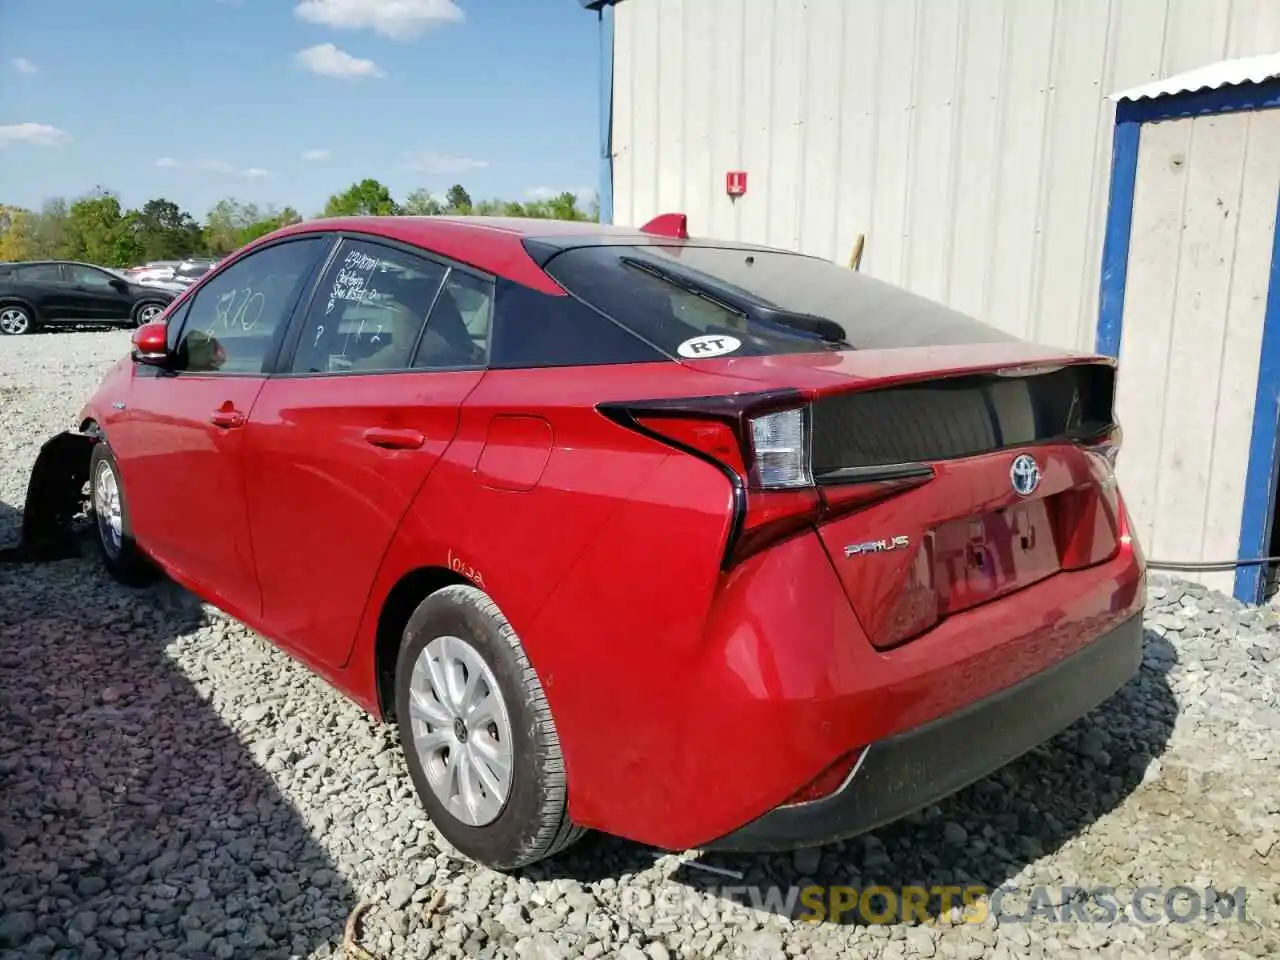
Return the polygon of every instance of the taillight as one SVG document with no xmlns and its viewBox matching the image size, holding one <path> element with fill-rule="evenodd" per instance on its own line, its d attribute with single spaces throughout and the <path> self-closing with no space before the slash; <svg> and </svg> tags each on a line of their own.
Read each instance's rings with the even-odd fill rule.
<svg viewBox="0 0 1280 960">
<path fill-rule="evenodd" d="M 734 489 L 735 519 L 722 565 L 726 570 L 762 549 L 810 528 L 822 519 L 878 500 L 905 486 L 924 481 L 918 470 L 910 479 L 887 479 L 882 475 L 845 480 L 826 486 L 816 486 L 811 467 L 811 410 L 808 397 L 796 389 L 719 397 L 666 399 L 602 404 L 598 409 L 610 419 L 712 463 L 724 472 Z"/>
<path fill-rule="evenodd" d="M 659 435 L 662 439 L 712 459 L 719 465 L 728 466 L 737 475 L 743 475 L 746 471 L 740 443 L 731 426 L 721 422 L 699 419 L 688 419 L 672 416 L 654 417 L 636 414 L 635 424 L 650 433 Z"/>
<path fill-rule="evenodd" d="M 813 487 L 813 479 L 810 468 L 809 447 L 809 408 L 807 404 L 801 407 L 749 417 L 751 446 L 753 455 L 750 478 L 752 486 L 758 489 L 787 489 Z"/>
<path fill-rule="evenodd" d="M 1063 570 L 1079 570 L 1105 562 L 1115 555 L 1121 544 L 1121 510 L 1115 468 L 1123 440 L 1121 428 L 1117 424 L 1104 434 L 1080 445 L 1081 449 L 1096 465 L 1097 486 L 1084 485 L 1057 495 L 1055 512 L 1056 540 L 1060 553 L 1060 565 Z"/>
<path fill-rule="evenodd" d="M 1104 482 L 1115 483 L 1114 476 L 1117 461 L 1123 442 L 1123 431 L 1117 422 L 1105 435 L 1094 441 L 1084 445 L 1084 450 L 1104 467 Z"/>
</svg>

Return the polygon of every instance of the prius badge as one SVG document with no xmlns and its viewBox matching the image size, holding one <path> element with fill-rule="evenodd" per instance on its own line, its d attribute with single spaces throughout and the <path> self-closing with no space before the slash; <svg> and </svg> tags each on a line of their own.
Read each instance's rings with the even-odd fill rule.
<svg viewBox="0 0 1280 960">
<path fill-rule="evenodd" d="M 901 534 L 890 538 L 856 544 L 852 544 L 844 546 L 844 554 L 846 558 L 903 549 L 907 547 L 910 542 L 909 537 Z"/>
</svg>

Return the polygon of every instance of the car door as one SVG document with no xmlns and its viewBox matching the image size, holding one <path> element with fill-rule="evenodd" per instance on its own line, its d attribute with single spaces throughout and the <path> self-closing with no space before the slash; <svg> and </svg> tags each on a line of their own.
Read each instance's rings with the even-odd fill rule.
<svg viewBox="0 0 1280 960">
<path fill-rule="evenodd" d="M 123 290 L 112 282 L 120 279 L 102 270 L 84 264 L 64 263 L 61 268 L 64 279 L 70 287 L 70 296 L 76 312 L 75 318 L 90 321 L 115 322 L 130 319 L 132 304 L 125 285 Z"/>
<path fill-rule="evenodd" d="M 245 427 L 283 339 L 291 314 L 333 241 L 329 237 L 314 235 L 280 241 L 253 251 L 236 260 L 206 282 L 170 321 L 170 343 L 177 356 L 175 372 L 136 365 L 127 400 L 126 418 L 109 439 L 117 453 L 136 536 L 141 545 L 195 591 L 235 615 L 255 623 L 262 605 L 250 538 L 244 490 Z"/>
<path fill-rule="evenodd" d="M 356 237 L 346 237 L 317 286 L 308 310 L 299 314 L 279 374 L 265 382 L 247 426 L 246 482 L 253 547 L 262 584 L 264 628 L 305 659 L 336 667 L 346 662 L 378 567 L 406 510 L 454 437 L 461 403 L 482 378 L 487 351 L 470 341 L 455 302 L 459 294 L 493 299 L 487 278 L 406 250 Z"/>
<path fill-rule="evenodd" d="M 12 268 L 11 279 L 21 290 L 17 291 L 32 303 L 42 320 L 59 320 L 71 318 L 75 313 L 72 287 L 63 279 L 58 262 L 18 264 Z"/>
</svg>

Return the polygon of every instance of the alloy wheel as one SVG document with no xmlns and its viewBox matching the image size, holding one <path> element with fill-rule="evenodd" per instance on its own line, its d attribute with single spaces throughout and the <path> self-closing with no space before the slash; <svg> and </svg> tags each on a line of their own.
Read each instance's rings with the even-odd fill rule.
<svg viewBox="0 0 1280 960">
<path fill-rule="evenodd" d="M 29 318 L 24 310 L 14 307 L 0 308 L 0 331 L 7 335 L 21 335 L 28 331 L 30 324 Z"/>
<path fill-rule="evenodd" d="M 140 309 L 138 314 L 139 324 L 146 324 L 155 320 L 163 311 L 163 307 L 157 304 L 147 304 Z"/>
<path fill-rule="evenodd" d="M 509 712 L 493 672 L 475 648 L 457 636 L 439 636 L 426 645 L 414 663 L 410 683 L 409 706 L 413 743 L 433 793 L 445 808 L 463 824 L 480 828 L 498 819 L 510 793 L 514 760 Z"/>
<path fill-rule="evenodd" d="M 93 504 L 99 535 L 108 554 L 114 559 L 119 557 L 123 542 L 123 516 L 118 481 L 109 463 L 99 463 L 94 481 L 93 490 Z"/>
</svg>

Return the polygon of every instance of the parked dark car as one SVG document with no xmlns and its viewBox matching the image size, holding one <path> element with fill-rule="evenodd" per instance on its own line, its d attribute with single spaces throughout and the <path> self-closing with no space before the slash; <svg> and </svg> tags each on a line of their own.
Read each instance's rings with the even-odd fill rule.
<svg viewBox="0 0 1280 960">
<path fill-rule="evenodd" d="M 114 271 L 81 262 L 48 260 L 0 264 L 0 335 L 18 335 L 32 332 L 47 323 L 105 323 L 138 326 L 154 320 L 175 297 L 176 292 L 137 283 Z"/>
</svg>

